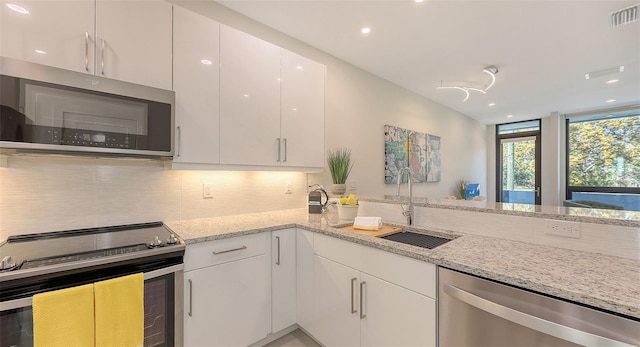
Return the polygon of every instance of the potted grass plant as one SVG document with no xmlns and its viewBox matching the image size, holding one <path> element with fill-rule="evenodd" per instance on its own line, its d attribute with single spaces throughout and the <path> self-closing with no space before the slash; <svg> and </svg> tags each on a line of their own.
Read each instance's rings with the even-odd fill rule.
<svg viewBox="0 0 640 347">
<path fill-rule="evenodd" d="M 332 195 L 342 196 L 346 191 L 346 182 L 353 166 L 353 162 L 351 159 L 351 150 L 347 148 L 341 148 L 334 150 L 328 150 L 327 161 L 332 178 L 333 185 L 331 191 Z"/>
</svg>

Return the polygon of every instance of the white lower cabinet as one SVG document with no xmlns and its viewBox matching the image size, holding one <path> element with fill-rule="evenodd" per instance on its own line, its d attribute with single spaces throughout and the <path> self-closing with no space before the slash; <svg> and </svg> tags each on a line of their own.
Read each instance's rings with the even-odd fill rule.
<svg viewBox="0 0 640 347">
<path fill-rule="evenodd" d="M 269 233 L 258 234 L 189 245 L 185 254 L 185 287 L 184 346 L 246 346 L 264 338 L 271 332 L 270 319 L 270 256 L 267 246 Z"/>
<path fill-rule="evenodd" d="M 436 346 L 436 336 L 435 265 L 427 263 L 329 237 L 324 235 L 314 235 L 314 282 L 315 298 L 314 313 L 315 317 L 309 329 L 315 338 L 327 346 Z M 385 280 L 392 280 L 400 285 Z M 416 282 L 413 278 L 420 278 Z"/>
<path fill-rule="evenodd" d="M 296 228 L 290 228 L 281 230 L 273 231 L 271 238 L 272 243 L 271 256 L 272 295 L 271 332 L 275 333 L 288 327 L 296 323 L 296 260 Z"/>
</svg>

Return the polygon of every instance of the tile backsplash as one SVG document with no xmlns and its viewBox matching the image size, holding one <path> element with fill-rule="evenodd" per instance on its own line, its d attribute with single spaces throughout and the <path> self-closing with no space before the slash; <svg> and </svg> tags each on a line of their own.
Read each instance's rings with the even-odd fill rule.
<svg viewBox="0 0 640 347">
<path fill-rule="evenodd" d="M 307 185 L 307 174 L 297 172 L 237 171 L 184 171 L 167 169 L 162 161 L 154 160 L 128 159 L 104 159 L 43 155 L 20 155 L 7 157 L 7 167 L 0 168 L 0 241 L 11 235 L 155 221 L 172 221 L 306 207 Z M 202 199 L 203 183 L 211 183 L 213 188 L 213 199 Z M 291 184 L 291 194 L 285 194 L 285 188 Z"/>
</svg>

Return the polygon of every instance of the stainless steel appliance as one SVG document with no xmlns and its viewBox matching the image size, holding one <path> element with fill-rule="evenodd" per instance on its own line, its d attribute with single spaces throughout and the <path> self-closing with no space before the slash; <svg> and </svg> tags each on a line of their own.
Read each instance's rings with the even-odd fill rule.
<svg viewBox="0 0 640 347">
<path fill-rule="evenodd" d="M 32 63 L 0 56 L 0 148 L 20 150 L 77 153 L 82 152 L 99 153 L 103 155 L 125 155 L 167 157 L 173 156 L 174 112 L 174 92 Z"/>
<path fill-rule="evenodd" d="M 145 346 L 181 346 L 183 339 L 183 259 L 185 248 L 184 242 L 161 222 L 150 223 L 13 236 L 0 245 L 0 343 L 0 347 L 33 345 L 32 300 L 34 294 L 81 285 L 140 272 L 144 273 Z"/>
<path fill-rule="evenodd" d="M 552 346 L 556 347 L 569 346 L 640 346 L 640 321 L 587 307 L 447 269 L 439 268 L 439 313 L 439 347 L 484 346 L 499 347 L 538 346 Z"/>
</svg>

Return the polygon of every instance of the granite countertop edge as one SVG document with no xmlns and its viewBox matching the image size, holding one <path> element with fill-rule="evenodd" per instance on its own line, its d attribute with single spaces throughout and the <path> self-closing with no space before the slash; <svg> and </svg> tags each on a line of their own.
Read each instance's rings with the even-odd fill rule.
<svg viewBox="0 0 640 347">
<path fill-rule="evenodd" d="M 451 200 L 447 202 L 418 198 L 414 198 L 413 206 L 457 210 L 474 212 L 506 215 L 552 219 L 568 221 L 610 225 L 640 228 L 640 212 L 634 211 L 606 210 L 557 206 L 559 207 L 529 205 L 521 204 L 511 204 L 495 203 L 492 207 L 490 202 L 478 201 L 473 201 Z M 377 197 L 368 196 L 359 198 L 360 201 L 394 204 L 406 204 L 406 197 L 402 200 L 396 197 Z M 534 209 L 551 208 L 557 210 L 554 212 L 540 211 L 525 211 L 532 208 Z"/>
<path fill-rule="evenodd" d="M 338 229 L 349 224 L 332 216 L 328 218 L 324 215 L 308 215 L 306 209 L 278 211 L 172 222 L 165 223 L 183 239 L 186 245 L 290 228 L 298 228 L 330 236 L 441 266 L 537 292 L 620 314 L 640 320 L 640 300 L 630 301 L 634 297 L 640 297 L 640 289 L 636 289 L 633 293 L 616 293 L 613 287 L 619 290 L 619 286 L 611 286 L 611 293 L 597 291 L 591 288 L 596 283 L 600 283 L 597 279 L 582 278 L 582 290 L 561 285 L 568 280 L 549 273 L 549 270 L 539 270 L 526 267 L 518 269 L 510 268 L 509 262 L 519 257 L 495 257 L 490 262 L 477 262 L 468 260 L 464 253 L 477 246 L 500 243 L 507 251 L 515 245 L 521 245 L 533 253 L 554 252 L 559 258 L 565 253 L 573 257 L 590 257 L 599 262 L 608 262 L 617 261 L 636 268 L 640 267 L 640 262 L 629 259 L 539 245 L 443 230 L 426 229 L 402 226 L 405 229 L 410 229 L 418 232 L 453 238 L 451 242 L 431 250 L 346 231 Z M 581 268 L 576 273 L 584 273 L 585 269 Z M 627 302 L 622 298 L 628 298 Z"/>
</svg>

